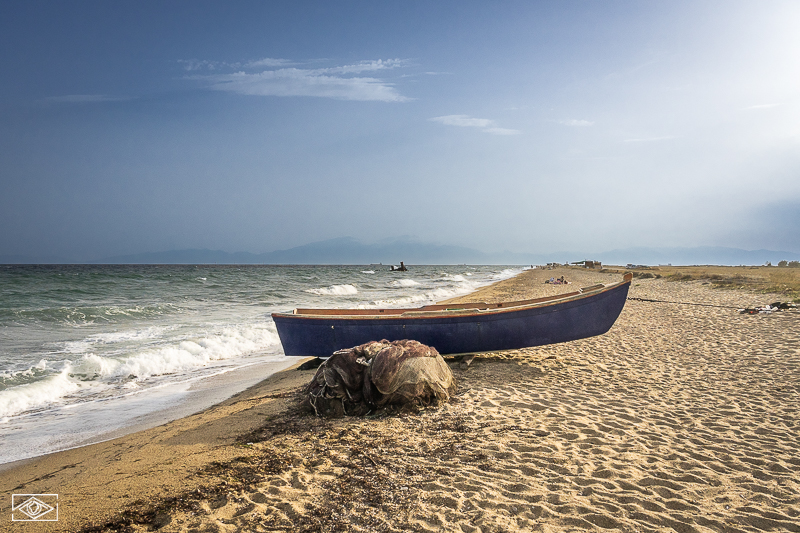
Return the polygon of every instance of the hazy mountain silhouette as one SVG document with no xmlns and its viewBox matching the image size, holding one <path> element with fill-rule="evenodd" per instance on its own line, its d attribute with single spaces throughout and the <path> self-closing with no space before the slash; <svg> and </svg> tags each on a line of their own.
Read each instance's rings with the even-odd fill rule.
<svg viewBox="0 0 800 533">
<path fill-rule="evenodd" d="M 344 237 L 311 243 L 293 248 L 258 254 L 244 252 L 232 253 L 216 250 L 191 249 L 120 256 L 91 261 L 95 263 L 167 264 L 176 263 L 262 264 L 365 264 L 380 263 L 391 264 L 401 262 L 423 264 L 451 264 L 466 263 L 477 264 L 494 263 L 491 255 L 470 248 L 455 246 L 426 243 L 404 240 L 366 244 L 349 237 Z"/>
<path fill-rule="evenodd" d="M 723 247 L 684 247 L 664 248 L 634 247 L 601 252 L 565 251 L 546 253 L 508 251 L 488 253 L 467 247 L 423 242 L 410 238 L 388 239 L 367 245 L 351 237 L 342 237 L 259 254 L 205 249 L 186 249 L 108 257 L 86 262 L 92 264 L 378 264 L 398 264 L 401 260 L 408 264 L 506 264 L 527 265 L 572 262 L 586 259 L 599 260 L 606 264 L 624 265 L 629 263 L 648 265 L 668 264 L 679 265 L 704 264 L 733 265 L 762 265 L 769 260 L 773 265 L 782 260 L 800 260 L 799 253 L 764 250 L 747 250 Z M 40 263 L 77 263 L 55 257 L 45 257 L 0 255 L 0 264 Z"/>
<path fill-rule="evenodd" d="M 243 252 L 232 253 L 217 250 L 197 249 L 178 250 L 111 257 L 91 262 L 117 264 L 296 264 L 398 264 L 401 260 L 408 264 L 542 264 L 550 262 L 568 262 L 592 259 L 608 264 L 624 265 L 629 263 L 652 265 L 664 264 L 683 265 L 698 264 L 745 265 L 761 265 L 770 260 L 774 264 L 781 260 L 800 260 L 798 253 L 763 250 L 746 250 L 726 247 L 660 248 L 636 247 L 600 252 L 563 251 L 550 253 L 493 252 L 489 253 L 466 247 L 422 242 L 410 239 L 386 240 L 371 244 L 364 244 L 350 236 L 307 244 L 287 249 L 258 254 Z"/>
</svg>

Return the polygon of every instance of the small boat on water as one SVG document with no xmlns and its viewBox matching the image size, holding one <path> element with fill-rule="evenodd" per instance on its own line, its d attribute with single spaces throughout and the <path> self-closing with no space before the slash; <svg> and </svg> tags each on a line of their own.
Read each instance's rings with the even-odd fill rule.
<svg viewBox="0 0 800 533">
<path fill-rule="evenodd" d="M 394 340 L 411 339 L 433 347 L 442 355 L 451 355 L 515 349 L 570 341 L 603 334 L 610 329 L 623 309 L 633 275 L 627 273 L 619 283 L 595 285 L 564 294 L 527 300 L 489 304 L 485 303 L 439 304 L 410 309 L 296 309 L 291 312 L 272 314 L 285 354 L 289 356 L 313 356 L 325 358 L 337 350 L 349 348 L 374 340 Z"/>
</svg>

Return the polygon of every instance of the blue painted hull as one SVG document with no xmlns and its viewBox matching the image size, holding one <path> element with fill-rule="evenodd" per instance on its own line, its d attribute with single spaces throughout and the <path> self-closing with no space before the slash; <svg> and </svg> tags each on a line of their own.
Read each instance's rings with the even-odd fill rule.
<svg viewBox="0 0 800 533">
<path fill-rule="evenodd" d="M 414 317 L 362 315 L 355 316 L 339 315 L 321 316 L 308 314 L 273 313 L 273 317 L 286 355 L 328 357 L 336 350 L 348 348 L 374 340 L 386 339 L 391 340 L 412 339 L 436 348 L 443 355 L 505 350 L 565 342 L 603 334 L 609 330 L 623 309 L 631 282 L 627 278 L 624 282 L 599 290 L 569 298 L 504 309 L 464 312 L 450 316 L 446 313 L 415 313 Z"/>
</svg>

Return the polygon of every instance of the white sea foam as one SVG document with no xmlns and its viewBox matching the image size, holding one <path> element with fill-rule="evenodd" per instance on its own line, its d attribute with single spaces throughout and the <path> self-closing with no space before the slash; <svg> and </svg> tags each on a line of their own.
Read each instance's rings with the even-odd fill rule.
<svg viewBox="0 0 800 533">
<path fill-rule="evenodd" d="M 76 392 L 81 388 L 81 384 L 69 376 L 71 368 L 68 364 L 60 373 L 48 377 L 42 380 L 10 388 L 0 392 L 0 420 L 4 421 L 9 417 L 33 409 L 42 407 L 54 402 L 67 395 Z"/>
<path fill-rule="evenodd" d="M 505 269 L 500 272 L 493 274 L 490 278 L 497 281 L 511 278 L 520 273 L 523 269 Z"/>
<path fill-rule="evenodd" d="M 168 374 L 183 374 L 208 365 L 213 362 L 237 357 L 264 350 L 279 344 L 279 339 L 273 323 L 266 324 L 229 326 L 224 328 L 217 334 L 189 340 L 178 341 L 174 344 L 146 350 L 124 357 L 99 355 L 95 353 L 85 353 L 78 361 L 64 363 L 59 373 L 38 381 L 9 388 L 0 392 L 0 420 L 32 410 L 46 408 L 67 396 L 91 388 L 95 394 L 115 386 L 120 386 L 129 391 L 140 386 L 132 381 Z M 44 360 L 34 367 L 43 371 L 49 364 Z"/>
<path fill-rule="evenodd" d="M 145 341 L 160 338 L 166 332 L 175 328 L 168 326 L 152 326 L 146 328 L 131 330 L 109 332 L 91 335 L 84 339 L 76 341 L 69 341 L 64 343 L 63 352 L 73 354 L 82 354 L 87 352 L 100 343 L 105 345 L 135 341 Z"/>
<path fill-rule="evenodd" d="M 393 298 L 382 299 L 371 301 L 368 307 L 399 307 L 443 300 L 451 298 L 471 291 L 460 288 L 448 288 L 442 287 L 412 295 Z"/>
<path fill-rule="evenodd" d="M 425 288 L 418 293 L 390 298 L 377 299 L 362 307 L 402 307 L 418 305 L 445 300 L 470 293 L 483 285 L 512 277 L 521 271 L 517 269 L 505 269 L 483 278 L 483 282 L 466 278 L 472 273 L 459 274 L 441 273 L 441 278 L 434 281 L 442 286 L 431 289 Z M 395 280 L 388 285 L 406 288 L 410 286 L 403 283 L 410 280 Z"/>
<path fill-rule="evenodd" d="M 42 371 L 46 370 L 48 363 L 47 359 L 42 359 L 36 364 L 27 369 L 15 371 L 8 370 L 0 371 L 0 379 L 7 380 L 9 381 L 15 379 L 13 378 L 28 376 L 33 376 L 36 370 Z"/>
<path fill-rule="evenodd" d="M 329 287 L 321 288 L 316 288 L 306 289 L 305 292 L 320 295 L 330 295 L 341 296 L 354 295 L 358 293 L 358 289 L 354 285 L 348 284 L 342 285 L 333 285 Z"/>
<path fill-rule="evenodd" d="M 74 373 L 87 377 L 98 376 L 105 379 L 132 376 L 141 378 L 185 371 L 208 365 L 212 361 L 227 359 L 251 353 L 279 344 L 279 338 L 271 323 L 272 328 L 265 326 L 245 326 L 224 328 L 221 333 L 201 338 L 180 341 L 177 345 L 164 346 L 148 350 L 126 357 L 104 357 L 93 354 L 84 355 L 75 365 Z"/>
<path fill-rule="evenodd" d="M 366 274 L 373 274 L 376 272 L 373 270 L 367 270 L 365 271 L 361 271 L 361 273 Z"/>
<path fill-rule="evenodd" d="M 413 279 L 401 279 L 399 280 L 395 280 L 388 283 L 389 286 L 396 287 L 411 287 L 416 286 L 421 284 Z"/>
</svg>

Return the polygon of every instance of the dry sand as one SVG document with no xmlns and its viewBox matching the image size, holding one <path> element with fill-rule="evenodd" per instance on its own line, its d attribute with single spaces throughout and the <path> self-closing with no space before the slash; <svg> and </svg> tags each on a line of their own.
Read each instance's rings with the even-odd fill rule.
<svg viewBox="0 0 800 533">
<path fill-rule="evenodd" d="M 603 531 L 800 531 L 800 311 L 787 311 L 766 315 L 741 315 L 733 308 L 629 301 L 614 327 L 603 336 L 557 345 L 482 355 L 467 368 L 454 361 L 451 365 L 460 385 L 452 403 L 419 412 L 386 413 L 372 418 L 317 419 L 298 411 L 299 391 L 314 371 L 286 370 L 217 407 L 163 426 L 112 441 L 32 460 L 0 473 L 3 500 L 0 529 L 48 531 L 109 530 L 184 532 L 239 531 Z M 529 272 L 473 294 L 469 299 L 491 301 L 526 298 L 619 279 L 619 275 L 571 269 Z M 661 279 L 636 279 L 630 297 L 736 307 L 769 303 L 779 298 L 739 291 L 714 290 L 700 282 L 672 282 Z M 10 521 L 10 493 L 59 493 L 60 522 L 25 526 Z M 564 274 L 574 285 L 546 286 L 542 280 Z"/>
</svg>

